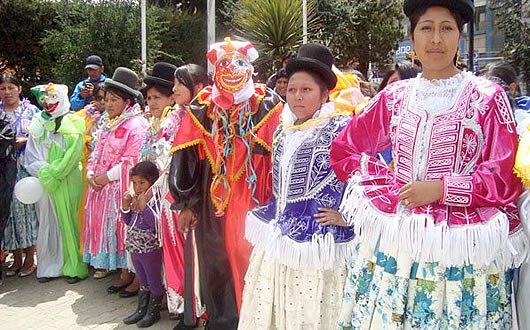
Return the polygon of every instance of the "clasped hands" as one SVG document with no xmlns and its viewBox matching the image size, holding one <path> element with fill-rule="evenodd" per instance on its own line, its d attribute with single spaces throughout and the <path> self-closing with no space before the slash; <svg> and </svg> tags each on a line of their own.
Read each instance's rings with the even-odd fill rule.
<svg viewBox="0 0 530 330">
<path fill-rule="evenodd" d="M 93 175 L 88 175 L 87 178 L 88 183 L 92 189 L 99 192 L 99 191 L 103 189 L 106 184 L 108 184 L 109 180 L 107 174 L 97 176 Z"/>
</svg>

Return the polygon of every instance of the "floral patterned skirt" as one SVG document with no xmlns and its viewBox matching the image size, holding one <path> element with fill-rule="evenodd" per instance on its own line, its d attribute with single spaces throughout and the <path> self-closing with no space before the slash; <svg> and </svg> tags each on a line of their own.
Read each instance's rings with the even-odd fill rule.
<svg viewBox="0 0 530 330">
<path fill-rule="evenodd" d="M 22 204 L 13 194 L 10 211 L 10 214 L 5 228 L 2 249 L 12 251 L 18 249 L 24 249 L 35 245 L 37 241 L 38 227 L 38 221 L 35 204 Z M 17 173 L 17 182 L 26 177 L 30 176 L 28 173 L 23 167 L 19 166 Z"/>
<path fill-rule="evenodd" d="M 415 263 L 410 258 L 410 253 L 402 252 L 395 256 L 388 256 L 376 250 L 372 252 L 361 243 L 348 266 L 348 272 L 342 306 L 337 329 L 508 329 L 512 329 L 512 307 L 511 303 L 513 270 L 499 271 L 495 265 L 485 268 L 478 268 L 471 265 L 464 267 L 442 267 L 435 263 Z"/>
</svg>

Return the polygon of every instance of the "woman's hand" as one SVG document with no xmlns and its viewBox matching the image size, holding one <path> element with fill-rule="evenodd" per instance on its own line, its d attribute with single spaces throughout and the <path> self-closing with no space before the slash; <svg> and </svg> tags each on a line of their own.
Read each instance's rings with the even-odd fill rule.
<svg viewBox="0 0 530 330">
<path fill-rule="evenodd" d="M 27 143 L 28 139 L 29 138 L 23 137 L 17 137 L 16 140 L 16 149 L 20 149 L 24 148 Z"/>
<path fill-rule="evenodd" d="M 333 225 L 346 227 L 348 225 L 344 220 L 340 212 L 334 209 L 322 208 L 318 208 L 320 212 L 314 215 L 316 219 L 316 221 L 322 225 L 326 226 Z"/>
<path fill-rule="evenodd" d="M 95 177 L 94 175 L 91 175 L 87 176 L 87 181 L 91 188 L 96 191 L 99 192 L 103 187 L 95 182 Z"/>
<path fill-rule="evenodd" d="M 443 188 L 443 181 L 417 181 L 407 184 L 401 188 L 399 197 L 405 207 L 409 209 L 419 207 L 433 203 L 438 201 L 442 198 Z"/>
<path fill-rule="evenodd" d="M 102 188 L 107 184 L 109 183 L 109 179 L 107 175 L 108 174 L 105 174 L 95 177 L 94 182 Z"/>
<path fill-rule="evenodd" d="M 133 197 L 129 192 L 125 192 L 125 193 L 122 198 L 122 210 L 125 211 L 129 211 L 130 209 L 131 204 Z"/>
<path fill-rule="evenodd" d="M 183 233 L 188 233 L 189 231 L 194 230 L 198 222 L 198 219 L 195 215 L 191 209 L 184 209 L 179 213 L 178 220 L 178 230 Z"/>
</svg>

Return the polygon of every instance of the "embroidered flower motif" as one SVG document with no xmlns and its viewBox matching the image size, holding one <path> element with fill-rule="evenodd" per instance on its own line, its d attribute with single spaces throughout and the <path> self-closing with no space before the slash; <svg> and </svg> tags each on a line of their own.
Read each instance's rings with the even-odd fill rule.
<svg viewBox="0 0 530 330">
<path fill-rule="evenodd" d="M 115 133 L 115 137 L 119 139 L 123 138 L 124 137 L 126 133 L 126 129 L 122 127 L 118 127 L 120 128 L 116 129 Z"/>
<path fill-rule="evenodd" d="M 466 134 L 463 140 L 463 146 L 467 153 L 471 153 L 475 152 L 477 145 L 477 143 L 476 136 L 475 136 L 471 134 Z"/>
</svg>

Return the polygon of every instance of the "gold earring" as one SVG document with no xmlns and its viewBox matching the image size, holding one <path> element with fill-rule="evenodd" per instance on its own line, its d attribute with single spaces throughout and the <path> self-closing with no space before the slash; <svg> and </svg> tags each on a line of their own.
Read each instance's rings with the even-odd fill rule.
<svg viewBox="0 0 530 330">
<path fill-rule="evenodd" d="M 411 60 L 412 64 L 415 64 L 417 57 L 415 50 L 416 49 L 412 49 Z"/>
<path fill-rule="evenodd" d="M 416 62 L 417 56 L 414 49 L 412 49 L 412 50 L 408 52 L 405 54 L 407 58 L 411 60 L 412 64 L 415 64 Z"/>
</svg>

